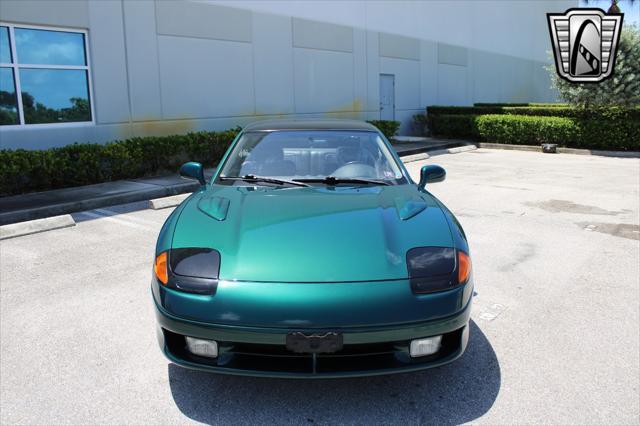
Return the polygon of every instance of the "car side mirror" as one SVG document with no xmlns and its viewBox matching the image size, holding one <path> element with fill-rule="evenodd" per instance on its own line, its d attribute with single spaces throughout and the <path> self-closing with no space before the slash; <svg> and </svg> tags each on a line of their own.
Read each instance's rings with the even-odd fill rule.
<svg viewBox="0 0 640 426">
<path fill-rule="evenodd" d="M 421 168 L 421 175 L 419 185 L 420 188 L 425 188 L 426 184 L 429 183 L 441 182 L 445 180 L 446 174 L 445 169 L 439 166 L 435 165 L 426 165 Z"/>
<path fill-rule="evenodd" d="M 181 177 L 189 179 L 197 180 L 202 186 L 206 185 L 204 174 L 204 170 L 202 164 L 195 162 L 187 162 L 181 166 L 179 172 Z"/>
</svg>

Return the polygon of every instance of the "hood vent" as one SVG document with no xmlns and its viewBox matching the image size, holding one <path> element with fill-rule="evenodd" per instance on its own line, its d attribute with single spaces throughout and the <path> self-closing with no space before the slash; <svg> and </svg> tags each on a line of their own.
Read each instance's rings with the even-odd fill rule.
<svg viewBox="0 0 640 426">
<path fill-rule="evenodd" d="M 198 202 L 198 209 L 209 216 L 219 221 L 223 221 L 226 218 L 230 202 L 229 199 L 221 197 L 213 196 L 203 196 Z"/>
<path fill-rule="evenodd" d="M 402 197 L 400 198 L 396 198 L 395 201 L 396 208 L 400 219 L 404 221 L 410 219 L 418 214 L 427 208 L 427 204 L 423 198 L 419 197 L 415 197 L 409 198 Z"/>
</svg>

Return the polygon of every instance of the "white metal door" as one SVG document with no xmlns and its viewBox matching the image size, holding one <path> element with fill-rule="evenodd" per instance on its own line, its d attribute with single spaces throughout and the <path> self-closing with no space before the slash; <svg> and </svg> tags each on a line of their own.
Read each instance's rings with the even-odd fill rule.
<svg viewBox="0 0 640 426">
<path fill-rule="evenodd" d="M 395 76 L 391 74 L 380 74 L 380 120 L 395 120 Z"/>
</svg>

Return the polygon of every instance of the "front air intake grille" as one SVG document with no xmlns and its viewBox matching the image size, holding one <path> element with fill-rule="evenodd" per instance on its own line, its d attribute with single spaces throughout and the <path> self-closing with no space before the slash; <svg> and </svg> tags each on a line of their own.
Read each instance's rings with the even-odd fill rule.
<svg viewBox="0 0 640 426">
<path fill-rule="evenodd" d="M 463 328 L 443 335 L 441 350 L 434 355 L 412 359 L 409 355 L 409 341 L 390 342 L 369 344 L 345 344 L 342 350 L 329 354 L 300 354 L 287 350 L 285 345 L 256 344 L 219 341 L 219 357 L 214 359 L 197 356 L 188 352 L 184 336 L 163 330 L 168 351 L 175 357 L 189 362 L 226 370 L 236 370 L 246 372 L 264 373 L 317 374 L 371 372 L 378 370 L 390 370 L 437 361 L 448 357 L 459 350 Z"/>
</svg>

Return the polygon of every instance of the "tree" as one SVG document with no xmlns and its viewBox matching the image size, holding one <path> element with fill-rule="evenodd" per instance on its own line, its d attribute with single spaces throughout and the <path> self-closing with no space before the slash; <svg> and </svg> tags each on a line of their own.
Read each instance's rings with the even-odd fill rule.
<svg viewBox="0 0 640 426">
<path fill-rule="evenodd" d="M 27 92 L 22 92 L 23 105 L 25 120 L 27 124 L 87 121 L 91 120 L 90 102 L 86 99 L 75 97 L 70 98 L 71 107 L 65 108 L 52 108 L 48 107 L 42 103 L 36 101 L 34 97 Z"/>
<path fill-rule="evenodd" d="M 621 13 L 621 11 L 619 7 L 618 6 L 618 0 L 611 0 L 611 5 L 608 10 L 607 13 Z"/>
<path fill-rule="evenodd" d="M 610 7 L 608 8 L 607 13 L 611 14 L 612 13 L 621 13 L 621 10 L 618 5 L 619 0 L 610 0 Z M 635 1 L 636 0 L 627 0 L 632 4 L 632 6 Z M 584 0 L 584 3 L 588 5 L 589 4 L 589 0 Z"/>
<path fill-rule="evenodd" d="M 16 97 L 14 92 L 0 91 L 0 125 L 6 125 L 17 124 L 17 114 Z"/>
<path fill-rule="evenodd" d="M 67 121 L 71 122 L 76 121 L 87 121 L 91 119 L 91 114 L 89 101 L 86 99 L 75 97 L 71 97 L 70 102 L 72 103 L 72 107 L 68 108 L 63 108 L 60 112 L 60 121 Z"/>
<path fill-rule="evenodd" d="M 553 87 L 557 90 L 564 101 L 577 106 L 586 107 L 601 105 L 610 105 L 631 106 L 640 105 L 640 31 L 631 25 L 622 29 L 618 48 L 613 76 L 599 83 L 579 83 L 569 82 L 559 77 L 553 64 L 546 67 L 550 73 Z"/>
</svg>

